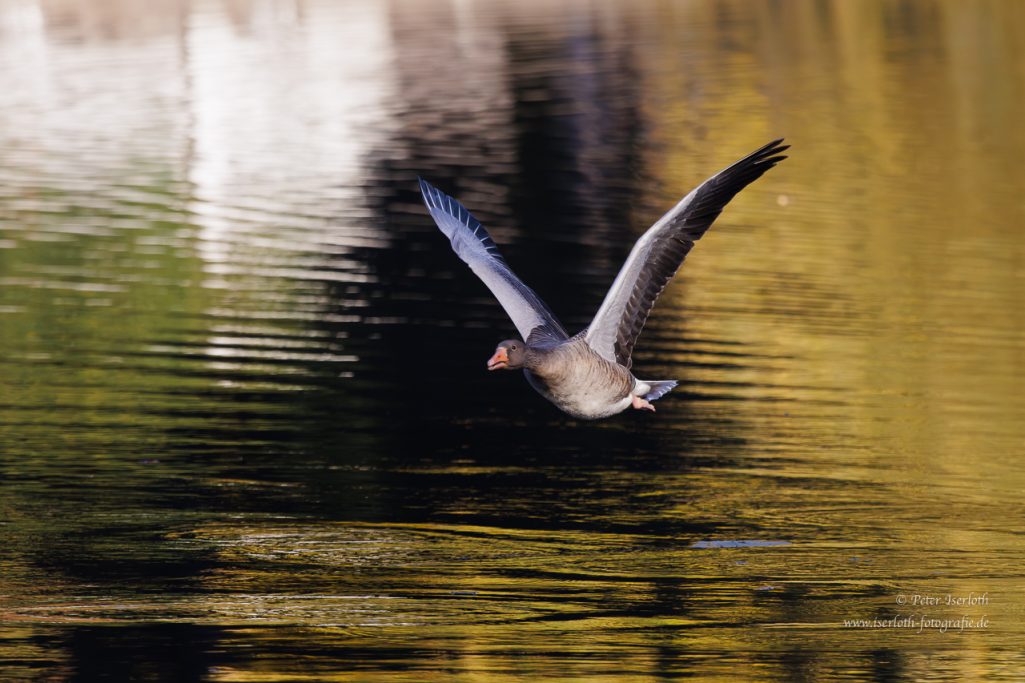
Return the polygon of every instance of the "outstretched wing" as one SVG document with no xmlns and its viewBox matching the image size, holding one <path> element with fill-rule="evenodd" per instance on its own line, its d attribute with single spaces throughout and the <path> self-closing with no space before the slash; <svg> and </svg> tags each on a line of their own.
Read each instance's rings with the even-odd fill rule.
<svg viewBox="0 0 1025 683">
<path fill-rule="evenodd" d="M 562 326 L 537 294 L 516 276 L 502 257 L 495 243 L 481 224 L 459 202 L 420 179 L 420 187 L 424 201 L 431 215 L 443 233 L 448 237 L 455 252 L 489 288 L 509 316 L 524 340 L 533 343 L 543 340 L 560 341 L 569 338 Z"/>
<path fill-rule="evenodd" d="M 766 145 L 708 179 L 690 193 L 641 236 L 629 255 L 592 322 L 585 333 L 585 339 L 591 348 L 606 359 L 629 368 L 634 345 L 657 298 L 677 271 L 696 240 L 700 239 L 729 201 L 740 191 L 786 157 L 780 154 L 788 148 L 780 139 Z"/>
</svg>

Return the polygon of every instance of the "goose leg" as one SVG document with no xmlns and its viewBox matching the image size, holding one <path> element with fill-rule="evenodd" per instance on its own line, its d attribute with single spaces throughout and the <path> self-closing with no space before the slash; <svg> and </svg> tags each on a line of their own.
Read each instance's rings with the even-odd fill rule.
<svg viewBox="0 0 1025 683">
<path fill-rule="evenodd" d="M 641 409 L 650 411 L 655 412 L 655 408 L 650 402 L 639 396 L 632 396 L 632 407 L 635 409 Z"/>
</svg>

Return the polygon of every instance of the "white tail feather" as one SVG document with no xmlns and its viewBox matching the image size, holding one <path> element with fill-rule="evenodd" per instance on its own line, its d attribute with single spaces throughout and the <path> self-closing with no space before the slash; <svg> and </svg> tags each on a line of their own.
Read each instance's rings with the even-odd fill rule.
<svg viewBox="0 0 1025 683">
<path fill-rule="evenodd" d="M 648 401 L 652 401 L 657 400 L 677 386 L 678 382 L 674 380 L 656 381 L 648 381 L 644 380 L 643 383 L 648 385 L 651 389 L 642 398 Z"/>
</svg>

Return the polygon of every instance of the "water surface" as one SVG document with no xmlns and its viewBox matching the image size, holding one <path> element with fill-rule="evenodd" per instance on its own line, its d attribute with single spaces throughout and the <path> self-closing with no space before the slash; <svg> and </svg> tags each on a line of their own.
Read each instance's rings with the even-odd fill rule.
<svg viewBox="0 0 1025 683">
<path fill-rule="evenodd" d="M 1022 680 L 1025 408 L 1025 169 L 1025 4 L 1000 1 L 573 3 L 284 2 L 0 0 L 0 535 L 0 668 L 4 679 L 335 680 L 647 680 L 694 677 L 728 680 Z M 791 157 L 731 203 L 660 301 L 637 347 L 637 374 L 682 382 L 655 412 L 583 424 L 558 413 L 513 373 L 485 373 L 484 360 L 513 328 L 486 290 L 453 255 L 418 202 L 417 174 L 462 199 L 490 229 L 509 261 L 574 331 L 586 325 L 636 237 L 697 181 L 781 134 L 794 146 Z"/>
</svg>

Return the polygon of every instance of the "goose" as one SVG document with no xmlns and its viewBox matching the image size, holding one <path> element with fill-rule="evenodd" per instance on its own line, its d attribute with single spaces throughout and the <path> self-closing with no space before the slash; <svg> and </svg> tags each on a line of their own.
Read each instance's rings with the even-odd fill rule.
<svg viewBox="0 0 1025 683">
<path fill-rule="evenodd" d="M 593 420 L 609 417 L 630 408 L 654 411 L 653 403 L 677 386 L 676 380 L 641 380 L 631 372 L 633 348 L 655 302 L 695 244 L 736 194 L 786 157 L 781 154 L 790 147 L 780 139 L 767 144 L 702 182 L 639 237 L 588 328 L 571 337 L 538 295 L 517 277 L 484 227 L 462 204 L 420 178 L 418 183 L 428 211 L 457 254 L 486 285 L 504 309 L 521 336 L 500 342 L 486 364 L 489 371 L 522 369 L 530 385 L 561 410 L 578 419 Z"/>
</svg>

